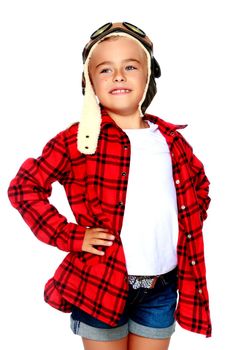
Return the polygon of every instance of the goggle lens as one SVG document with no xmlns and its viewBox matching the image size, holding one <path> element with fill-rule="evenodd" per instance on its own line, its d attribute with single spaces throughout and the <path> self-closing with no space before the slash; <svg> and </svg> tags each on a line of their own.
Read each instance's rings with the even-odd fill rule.
<svg viewBox="0 0 233 350">
<path fill-rule="evenodd" d="M 147 36 L 146 35 L 144 31 L 132 24 L 128 22 L 123 22 L 123 25 L 128 29 L 134 32 L 143 37 Z"/>
<path fill-rule="evenodd" d="M 90 38 L 92 39 L 92 40 L 96 38 L 104 32 L 108 30 L 110 27 L 111 29 L 112 23 L 110 22 L 102 26 L 93 33 Z"/>
</svg>

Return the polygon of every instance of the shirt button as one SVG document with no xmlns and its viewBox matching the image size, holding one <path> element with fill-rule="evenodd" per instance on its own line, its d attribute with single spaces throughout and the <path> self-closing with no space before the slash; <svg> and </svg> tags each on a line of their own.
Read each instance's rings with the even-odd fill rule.
<svg viewBox="0 0 233 350">
<path fill-rule="evenodd" d="M 118 204 L 121 208 L 122 206 L 123 208 L 124 204 L 123 202 L 119 202 Z"/>
<path fill-rule="evenodd" d="M 180 184 L 180 180 L 178 179 L 174 182 L 176 182 L 176 184 Z"/>
<path fill-rule="evenodd" d="M 183 210 L 186 208 L 185 205 L 182 205 L 181 208 Z"/>
<path fill-rule="evenodd" d="M 126 176 L 126 172 L 122 172 L 122 176 Z"/>
<path fill-rule="evenodd" d="M 193 235 L 189 234 L 187 236 L 190 240 L 192 236 Z"/>
<path fill-rule="evenodd" d="M 174 157 L 174 153 L 172 151 L 171 156 Z"/>
<path fill-rule="evenodd" d="M 172 131 L 170 133 L 171 136 L 175 135 L 175 133 L 176 132 Z"/>
<path fill-rule="evenodd" d="M 192 262 L 191 260 L 191 264 L 194 266 L 196 263 L 197 262 L 193 260 Z"/>
<path fill-rule="evenodd" d="M 124 145 L 124 149 L 128 149 L 128 146 L 126 145 Z"/>
<path fill-rule="evenodd" d="M 198 292 L 200 294 L 202 294 L 202 289 L 199 289 Z"/>
</svg>

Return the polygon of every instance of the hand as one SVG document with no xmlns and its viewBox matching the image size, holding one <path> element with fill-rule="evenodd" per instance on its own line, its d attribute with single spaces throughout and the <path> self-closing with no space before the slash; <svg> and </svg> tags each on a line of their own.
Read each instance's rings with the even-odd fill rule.
<svg viewBox="0 0 233 350">
<path fill-rule="evenodd" d="M 106 254 L 102 251 L 100 251 L 92 246 L 96 245 L 111 246 L 113 243 L 114 238 L 116 237 L 109 233 L 108 229 L 102 228 L 87 228 L 85 233 L 83 242 L 82 246 L 82 250 L 93 254 L 100 255 L 100 256 Z"/>
</svg>

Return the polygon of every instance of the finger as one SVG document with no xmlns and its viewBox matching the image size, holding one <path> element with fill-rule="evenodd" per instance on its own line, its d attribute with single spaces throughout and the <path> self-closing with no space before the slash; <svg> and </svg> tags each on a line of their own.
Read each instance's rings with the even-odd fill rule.
<svg viewBox="0 0 233 350">
<path fill-rule="evenodd" d="M 96 250 L 93 246 L 90 252 L 91 253 L 97 255 L 102 256 L 106 253 L 103 251 L 101 251 L 97 249 Z"/>
<path fill-rule="evenodd" d="M 106 228 L 96 227 L 92 229 L 93 231 L 98 232 L 108 232 L 110 231 Z"/>
<path fill-rule="evenodd" d="M 108 240 L 103 240 L 94 238 L 92 239 L 91 240 L 89 244 L 94 245 L 100 245 L 109 246 L 113 244 L 113 242 Z"/>
<path fill-rule="evenodd" d="M 114 240 L 115 238 L 115 236 L 111 234 L 102 232 L 100 232 L 96 235 L 100 240 L 100 238 L 108 240 Z"/>
</svg>

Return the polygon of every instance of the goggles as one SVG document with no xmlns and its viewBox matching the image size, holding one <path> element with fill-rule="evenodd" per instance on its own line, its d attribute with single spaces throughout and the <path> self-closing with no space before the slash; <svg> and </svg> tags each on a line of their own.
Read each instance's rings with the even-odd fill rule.
<svg viewBox="0 0 233 350">
<path fill-rule="evenodd" d="M 115 23 L 109 22 L 102 26 L 98 29 L 90 36 L 90 40 L 84 48 L 82 55 L 84 63 L 92 46 L 98 41 L 105 36 L 113 32 L 124 32 L 134 37 L 140 41 L 150 52 L 150 54 L 153 50 L 153 44 L 149 38 L 147 36 L 144 31 L 132 24 L 128 22 L 119 22 Z"/>
</svg>

